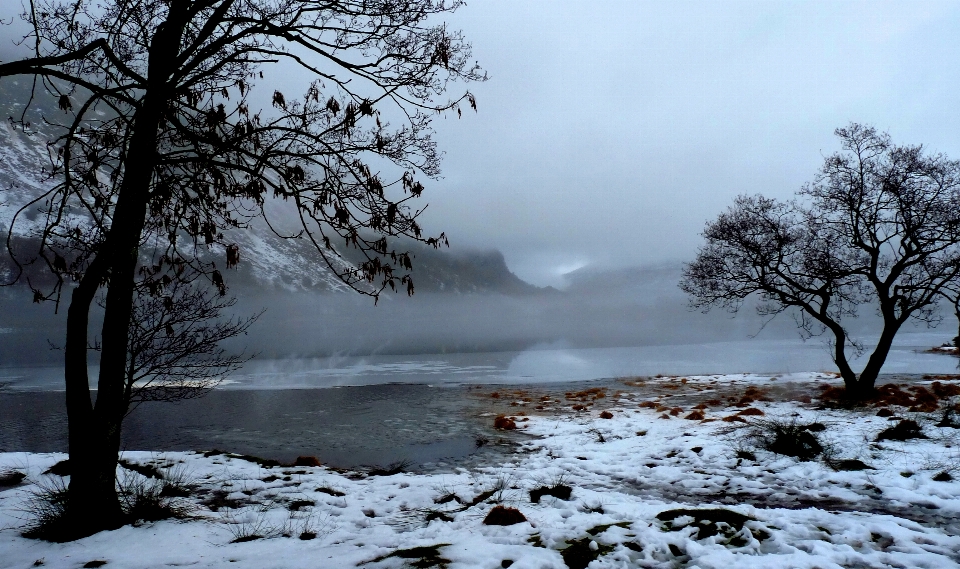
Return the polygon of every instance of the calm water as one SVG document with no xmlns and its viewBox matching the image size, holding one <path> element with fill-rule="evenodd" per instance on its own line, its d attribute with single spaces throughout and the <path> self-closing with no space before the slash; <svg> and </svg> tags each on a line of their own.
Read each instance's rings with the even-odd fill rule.
<svg viewBox="0 0 960 569">
<path fill-rule="evenodd" d="M 608 381 L 617 377 L 663 374 L 754 373 L 782 373 L 835 370 L 826 347 L 820 341 L 756 340 L 709 344 L 591 349 L 546 348 L 517 352 L 254 361 L 205 398 L 173 404 L 144 404 L 126 419 L 124 435 L 124 449 L 185 450 L 216 448 L 286 460 L 308 453 L 336 466 L 381 465 L 406 458 L 420 465 L 442 465 L 448 459 L 461 461 L 477 452 L 474 443 L 477 435 L 494 436 L 476 398 L 469 396 L 471 384 L 550 384 L 560 382 Z M 61 368 L 0 368 L 0 381 L 9 385 L 0 395 L 0 451 L 65 451 L 66 441 Z M 923 351 L 950 340 L 949 333 L 917 332 L 901 335 L 883 370 L 889 374 L 957 373 L 957 358 Z"/>
</svg>

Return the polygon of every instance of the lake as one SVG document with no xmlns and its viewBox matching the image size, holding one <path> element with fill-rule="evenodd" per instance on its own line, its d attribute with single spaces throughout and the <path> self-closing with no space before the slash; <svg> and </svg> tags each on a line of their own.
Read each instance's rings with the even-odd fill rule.
<svg viewBox="0 0 960 569">
<path fill-rule="evenodd" d="M 499 452 L 495 445 L 477 450 L 476 437 L 498 436 L 490 431 L 490 418 L 482 416 L 482 403 L 471 394 L 471 386 L 496 384 L 552 386 L 563 391 L 565 383 L 613 383 L 617 377 L 738 373 L 777 374 L 834 370 L 827 348 L 821 341 L 755 339 L 721 343 L 585 349 L 544 346 L 521 352 L 416 355 L 408 356 L 385 355 L 253 361 L 204 398 L 172 404 L 152 403 L 142 405 L 125 421 L 123 445 L 128 450 L 184 450 L 217 448 L 289 461 L 300 454 L 318 455 L 327 464 L 345 467 L 380 465 L 406 459 L 424 468 L 445 467 L 450 459 L 460 463 L 480 453 Z M 0 451 L 66 451 L 66 431 L 61 368 L 0 368 L 0 381 L 9 385 L 0 395 Z M 958 373 L 956 357 L 924 352 L 951 339 L 949 333 L 920 331 L 900 335 L 887 361 L 883 373 L 901 375 Z"/>
</svg>

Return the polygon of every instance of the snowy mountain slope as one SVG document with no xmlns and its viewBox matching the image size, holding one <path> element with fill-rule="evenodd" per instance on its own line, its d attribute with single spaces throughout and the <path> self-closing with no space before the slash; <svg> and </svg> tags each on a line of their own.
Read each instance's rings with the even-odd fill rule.
<svg viewBox="0 0 960 569">
<path fill-rule="evenodd" d="M 53 97 L 40 88 L 31 109 L 24 118 L 30 127 L 19 127 L 13 122 L 21 118 L 24 102 L 28 100 L 30 83 L 12 80 L 0 80 L 0 115 L 6 118 L 0 128 L 0 228 L 8 228 L 15 211 L 39 195 L 53 183 L 43 180 L 51 164 L 47 144 L 57 130 L 48 121 L 62 119 L 63 112 L 56 108 Z M 284 239 L 273 233 L 262 220 L 254 220 L 250 230 L 234 230 L 225 239 L 240 246 L 241 263 L 238 271 L 229 276 L 231 286 L 329 292 L 343 292 L 349 290 L 326 265 L 311 243 L 305 239 Z M 396 249 L 412 251 L 414 259 L 413 278 L 418 291 L 452 292 L 456 293 L 493 292 L 512 294 L 536 293 L 540 289 L 524 282 L 510 272 L 498 251 L 453 252 L 431 249 L 413 241 L 400 243 Z M 40 213 L 43 203 L 38 203 L 18 219 L 16 230 L 23 237 L 35 235 L 43 219 Z M 341 250 L 344 257 L 336 266 L 338 270 L 346 270 L 360 260 L 353 250 Z M 209 258 L 220 265 L 226 263 L 223 246 L 212 246 Z"/>
</svg>

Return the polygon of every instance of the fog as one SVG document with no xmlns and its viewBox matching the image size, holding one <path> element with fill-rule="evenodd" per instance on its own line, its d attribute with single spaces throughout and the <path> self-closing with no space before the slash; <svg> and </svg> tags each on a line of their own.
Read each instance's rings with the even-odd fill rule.
<svg viewBox="0 0 960 569">
<path fill-rule="evenodd" d="M 454 295 L 419 293 L 411 299 L 387 297 L 376 306 L 367 297 L 283 292 L 252 287 L 239 294 L 238 314 L 268 309 L 247 340 L 263 356 L 510 350 L 542 345 L 599 346 L 645 345 L 759 337 L 796 337 L 796 330 L 788 313 L 768 324 L 747 310 L 735 319 L 718 309 L 706 316 L 689 309 L 676 284 L 681 262 L 692 258 L 701 242 L 700 229 L 743 192 L 788 197 L 814 175 L 824 156 L 837 149 L 832 130 L 853 120 L 888 130 L 897 142 L 921 144 L 960 157 L 960 87 L 960 23 L 960 4 L 948 1 L 879 2 L 651 1 L 602 2 L 488 0 L 467 5 L 448 19 L 451 27 L 464 30 L 490 80 L 468 87 L 478 98 L 479 111 L 436 118 L 437 139 L 445 154 L 442 177 L 428 184 L 424 222 L 428 233 L 447 232 L 454 250 L 501 250 L 511 271 L 530 283 L 566 289 L 563 293 Z M 62 317 L 18 294 L 15 301 L 5 297 L 0 332 L 4 363 L 59 360 L 45 340 L 62 341 Z M 10 40 L 25 28 L 16 22 L 3 30 L 0 58 L 7 60 L 19 52 Z M 295 85 L 304 78 L 267 69 L 269 84 Z M 6 22 L 20 10 L 17 2 L 2 2 L 0 16 Z M 872 314 L 855 326 L 870 329 Z"/>
<path fill-rule="evenodd" d="M 386 294 L 376 306 L 369 299 L 346 294 L 284 293 L 240 298 L 237 313 L 251 313 L 260 305 L 267 309 L 251 332 L 252 339 L 242 339 L 237 345 L 253 346 L 262 358 L 298 356 L 311 357 L 337 355 L 406 354 L 511 351 L 550 348 L 593 348 L 666 345 L 692 345 L 750 340 L 799 339 L 799 331 L 790 311 L 773 318 L 758 317 L 750 301 L 736 314 L 718 308 L 705 313 L 690 308 L 687 297 L 677 288 L 681 266 L 673 264 L 663 264 L 619 271 L 580 271 L 568 276 L 571 285 L 563 292 L 546 290 L 528 295 L 418 293 L 411 298 Z M 844 322 L 851 333 L 862 339 L 879 333 L 881 321 L 870 306 L 864 305 L 858 319 Z M 945 320 L 938 329 L 950 334 L 957 327 L 950 311 L 944 311 Z M 927 330 L 927 324 L 905 325 L 903 332 Z M 822 338 L 811 338 L 809 342 L 827 347 Z"/>
<path fill-rule="evenodd" d="M 960 158 L 960 117 L 953 111 L 960 102 L 960 67 L 949 63 L 960 59 L 960 4 L 953 2 L 832 2 L 702 1 L 516 2 L 493 0 L 469 4 L 451 20 L 473 41 L 476 59 L 491 73 L 489 82 L 469 87 L 478 97 L 479 113 L 438 121 L 439 141 L 446 154 L 443 179 L 429 189 L 429 225 L 448 231 L 455 245 L 472 244 L 500 248 L 513 272 L 534 284 L 561 284 L 563 272 L 588 264 L 618 268 L 693 257 L 704 225 L 743 192 L 787 197 L 812 178 L 825 155 L 839 149 L 832 130 L 855 120 L 889 131 L 896 142 L 917 143 Z"/>
<path fill-rule="evenodd" d="M 960 3 L 919 0 L 906 2 L 628 1 L 589 2 L 562 0 L 524 1 L 488 0 L 469 4 L 448 19 L 450 27 L 462 29 L 473 44 L 475 59 L 491 74 L 488 82 L 468 86 L 478 97 L 479 111 L 437 117 L 437 137 L 445 156 L 442 179 L 427 184 L 425 225 L 430 232 L 447 231 L 454 245 L 500 249 L 512 271 L 535 285 L 563 285 L 563 273 L 588 265 L 612 268 L 691 258 L 699 244 L 702 225 L 729 204 L 738 193 L 761 193 L 786 198 L 812 177 L 824 156 L 838 148 L 831 131 L 853 120 L 889 130 L 896 142 L 921 144 L 960 157 L 960 117 L 955 113 L 960 97 L 960 42 Z M 297 86 L 305 78 L 267 68 L 270 84 Z M 0 17 L 7 21 L 20 10 L 19 1 L 0 2 Z M 10 57 L 13 42 L 3 41 L 0 56 Z M 3 30 L 8 38 L 23 26 Z"/>
<path fill-rule="evenodd" d="M 265 311 L 247 334 L 225 343 L 229 351 L 253 354 L 259 359 L 364 355 L 399 355 L 468 352 L 522 351 L 527 349 L 683 345 L 763 339 L 798 339 L 798 331 L 790 312 L 771 320 L 758 317 L 749 304 L 736 316 L 719 308 L 705 314 L 690 308 L 684 295 L 677 287 L 681 267 L 672 263 L 620 271 L 581 271 L 569 276 L 571 283 L 565 292 L 547 289 L 526 294 L 477 293 L 473 294 L 428 292 L 412 296 L 387 294 L 375 305 L 371 298 L 349 293 L 323 293 L 242 286 L 231 290 L 239 299 L 231 314 L 242 317 Z M 54 348 L 62 344 L 64 313 L 54 315 L 49 306 L 30 305 L 28 291 L 18 290 L 19 294 L 7 293 L 0 304 L 6 333 L 0 333 L 0 348 L 4 365 L 59 364 L 63 354 Z M 875 317 L 866 306 L 861 319 L 848 323 L 852 332 L 868 335 L 879 330 Z M 952 316 L 942 327 L 948 333 L 954 329 Z M 98 315 L 94 313 L 92 330 L 98 330 Z M 824 344 L 818 337 L 809 341 Z"/>
</svg>

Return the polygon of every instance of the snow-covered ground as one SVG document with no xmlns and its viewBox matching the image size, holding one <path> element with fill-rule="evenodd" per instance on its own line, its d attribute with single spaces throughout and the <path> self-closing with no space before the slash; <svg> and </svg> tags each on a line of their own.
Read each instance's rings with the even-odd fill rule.
<svg viewBox="0 0 960 569">
<path fill-rule="evenodd" d="M 43 473 L 65 455 L 0 453 L 0 471 L 15 469 L 27 475 L 22 484 L 0 491 L 0 566 L 81 567 L 93 561 L 106 561 L 105 567 L 369 567 L 531 568 L 598 567 L 960 567 L 960 481 L 959 429 L 935 426 L 953 400 L 943 393 L 949 378 L 941 378 L 939 411 L 925 413 L 887 405 L 893 417 L 877 416 L 877 407 L 848 410 L 819 407 L 817 384 L 838 382 L 829 375 L 788 376 L 711 376 L 623 381 L 623 388 L 574 393 L 478 388 L 477 396 L 489 398 L 491 415 L 509 409 L 518 427 L 519 448 L 497 464 L 428 474 L 371 475 L 312 467 L 264 467 L 245 458 L 221 454 L 126 452 L 128 463 L 149 464 L 190 489 L 190 496 L 170 499 L 189 513 L 187 519 L 147 522 L 60 545 L 21 537 L 30 498 L 40 485 L 49 486 L 60 477 Z M 758 425 L 822 425 L 810 429 L 826 451 L 808 462 L 757 448 Z M 878 434 L 902 419 L 916 419 L 927 438 L 875 442 Z M 485 516 L 498 504 L 520 510 L 526 521 L 507 526 L 484 525 Z M 564 485 L 572 490 L 568 500 L 545 494 L 534 504 L 529 491 L 545 486 L 562 492 Z M 123 467 L 117 471 L 123 483 L 161 484 Z"/>
</svg>

